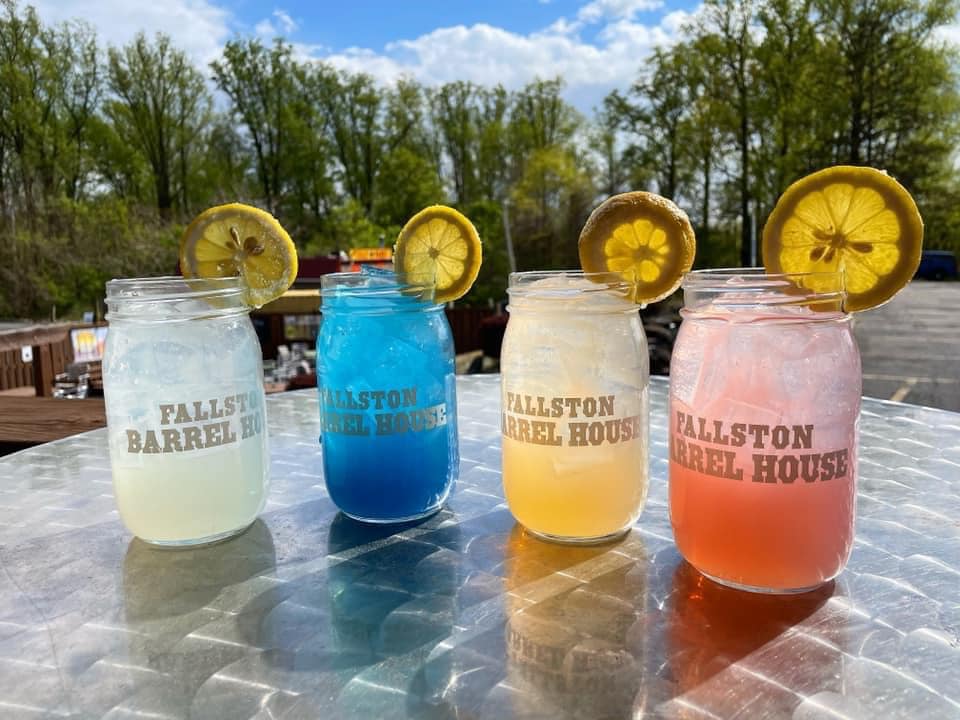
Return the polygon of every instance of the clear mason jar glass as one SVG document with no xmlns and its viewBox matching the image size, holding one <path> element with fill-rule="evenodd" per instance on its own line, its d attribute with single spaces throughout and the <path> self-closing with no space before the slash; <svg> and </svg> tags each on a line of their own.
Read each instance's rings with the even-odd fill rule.
<svg viewBox="0 0 960 720">
<path fill-rule="evenodd" d="M 753 269 L 694 271 L 685 277 L 683 320 L 673 353 L 670 382 L 670 514 L 678 550 L 699 571 L 720 583 L 743 589 L 767 592 L 800 592 L 819 586 L 842 572 L 853 545 L 856 487 L 857 435 L 861 394 L 861 361 L 848 314 L 843 311 L 843 277 L 838 273 L 774 275 Z"/>
<path fill-rule="evenodd" d="M 510 511 L 526 529 L 549 540 L 568 542 L 600 542 L 617 536 L 628 530 L 638 518 L 646 498 L 648 482 L 648 400 L 649 366 L 647 345 L 637 305 L 631 301 L 632 287 L 615 274 L 562 271 L 512 273 L 509 280 L 509 318 L 501 351 L 503 484 Z"/>
<path fill-rule="evenodd" d="M 132 533 L 149 543 L 174 546 L 202 544 L 222 539 L 246 529 L 264 508 L 269 482 L 269 462 L 260 346 L 236 279 L 186 281 L 180 277 L 113 280 L 107 283 L 108 333 L 102 368 L 114 489 L 121 519 Z"/>
<path fill-rule="evenodd" d="M 323 276 L 321 294 L 323 320 L 317 342 L 317 368 L 321 419 L 324 475 L 330 498 L 347 515 L 361 521 L 380 523 L 402 522 L 425 517 L 440 509 L 459 473 L 455 369 L 452 333 L 442 307 L 432 301 L 432 289 L 398 282 L 395 276 L 340 273 Z"/>
</svg>

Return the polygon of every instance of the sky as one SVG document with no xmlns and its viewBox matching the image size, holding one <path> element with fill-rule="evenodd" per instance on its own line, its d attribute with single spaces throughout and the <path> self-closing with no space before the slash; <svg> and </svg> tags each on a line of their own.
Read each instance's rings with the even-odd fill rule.
<svg viewBox="0 0 960 720">
<path fill-rule="evenodd" d="M 301 56 L 323 60 L 353 72 L 367 72 L 386 84 L 406 74 L 430 86 L 453 80 L 467 80 L 486 85 L 500 83 L 513 90 L 534 79 L 561 76 L 566 82 L 565 97 L 584 112 L 590 112 L 612 88 L 629 88 L 653 46 L 671 44 L 696 8 L 700 0 L 469 0 L 240 0 L 231 3 L 220 0 L 21 0 L 22 4 L 33 4 L 46 23 L 82 18 L 96 29 L 102 44 L 123 45 L 139 31 L 164 32 L 201 67 L 218 57 L 225 42 L 233 37 L 255 35 L 267 40 L 283 35 Z"/>
</svg>

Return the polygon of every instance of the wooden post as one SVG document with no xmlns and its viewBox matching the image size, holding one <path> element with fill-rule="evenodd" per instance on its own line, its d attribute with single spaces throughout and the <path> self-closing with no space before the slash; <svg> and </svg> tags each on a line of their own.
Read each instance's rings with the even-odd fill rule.
<svg viewBox="0 0 960 720">
<path fill-rule="evenodd" d="M 33 346 L 34 384 L 37 397 L 53 397 L 54 373 L 51 346 L 48 344 Z"/>
<path fill-rule="evenodd" d="M 282 344 L 286 344 L 284 316 L 280 314 L 274 314 L 269 316 L 270 328 L 270 334 L 271 346 L 269 356 L 264 356 L 273 359 L 277 359 L 277 348 Z"/>
</svg>

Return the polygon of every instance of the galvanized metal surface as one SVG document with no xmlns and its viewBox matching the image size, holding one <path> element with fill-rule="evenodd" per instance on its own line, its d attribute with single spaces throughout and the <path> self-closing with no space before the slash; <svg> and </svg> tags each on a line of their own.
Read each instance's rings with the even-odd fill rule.
<svg viewBox="0 0 960 720">
<path fill-rule="evenodd" d="M 0 460 L 0 718 L 612 718 L 629 717 L 958 718 L 960 704 L 960 414 L 866 400 L 862 417 L 857 542 L 849 566 L 836 582 L 815 593 L 791 598 L 749 595 L 712 585 L 683 563 L 673 545 L 666 504 L 666 382 L 654 379 L 651 406 L 652 488 L 636 530 L 618 544 L 591 548 L 559 547 L 530 539 L 515 525 L 503 501 L 500 483 L 498 377 L 459 378 L 462 475 L 446 509 L 423 524 L 401 528 L 367 528 L 338 515 L 323 487 L 315 392 L 306 391 L 269 398 L 274 483 L 264 516 L 242 536 L 220 545 L 188 551 L 158 551 L 130 538 L 115 514 L 104 430 L 47 445 Z"/>
</svg>

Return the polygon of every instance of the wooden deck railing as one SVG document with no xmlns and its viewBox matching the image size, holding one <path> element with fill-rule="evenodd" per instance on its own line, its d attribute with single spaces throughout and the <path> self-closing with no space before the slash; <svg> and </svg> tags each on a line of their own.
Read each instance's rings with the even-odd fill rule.
<svg viewBox="0 0 960 720">
<path fill-rule="evenodd" d="M 74 358 L 70 333 L 72 329 L 91 326 L 84 324 L 61 323 L 50 325 L 30 326 L 0 333 L 0 455 L 40 443 L 47 442 L 105 426 L 104 399 L 63 400 L 52 398 L 56 374 L 63 373 Z M 28 396 L 15 396 L 5 391 L 18 389 L 27 390 Z M 22 350 L 25 346 L 31 349 L 32 359 L 24 362 Z"/>
<path fill-rule="evenodd" d="M 51 325 L 33 326 L 0 333 L 0 391 L 23 387 L 34 387 L 38 397 L 52 397 L 55 374 L 64 372 L 67 365 L 73 361 L 73 352 L 70 336 L 70 330 L 79 326 L 75 324 L 63 323 Z M 32 351 L 32 361 L 23 362 L 22 347 L 30 347 Z"/>
<path fill-rule="evenodd" d="M 73 359 L 70 330 L 88 325 L 63 324 L 32 326 L 0 334 L 0 450 L 0 454 L 41 442 L 49 441 L 105 425 L 103 400 L 45 400 L 52 397 L 55 375 L 64 372 Z M 481 322 L 494 311 L 486 308 L 455 307 L 446 311 L 452 330 L 457 354 L 481 349 Z M 277 313 L 265 313 L 268 323 L 266 339 L 260 334 L 265 357 L 275 357 L 277 343 L 284 342 L 282 314 L 316 313 L 311 307 L 290 306 Z M 9 397 L 7 390 L 32 388 L 34 397 Z M 31 347 L 32 359 L 24 363 L 21 349 L 26 346 Z M 299 299 L 309 304 L 315 301 Z"/>
</svg>

